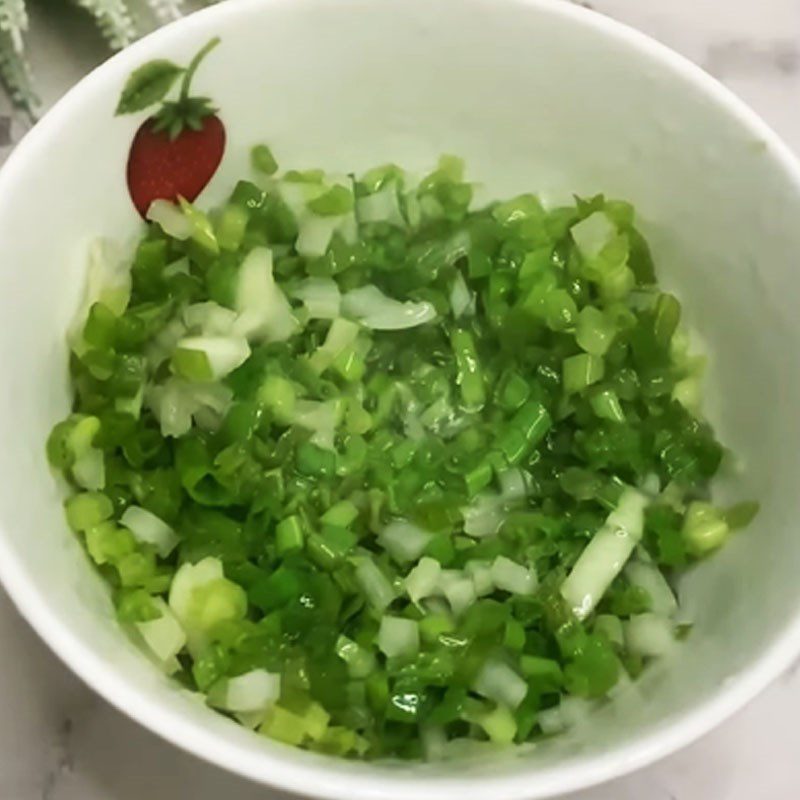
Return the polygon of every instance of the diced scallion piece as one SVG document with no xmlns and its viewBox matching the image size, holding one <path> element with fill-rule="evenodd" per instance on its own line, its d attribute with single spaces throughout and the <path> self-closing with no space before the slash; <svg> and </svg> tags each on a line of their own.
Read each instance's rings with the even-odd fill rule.
<svg viewBox="0 0 800 800">
<path fill-rule="evenodd" d="M 406 563 L 417 560 L 422 554 L 432 538 L 432 534 L 408 522 L 398 520 L 389 524 L 380 534 L 381 543 L 393 558 L 400 563 Z"/>
<path fill-rule="evenodd" d="M 683 527 L 683 535 L 688 547 L 698 555 L 703 555 L 721 546 L 729 535 L 730 530 L 723 514 L 709 503 L 697 501 L 690 504 L 687 511 Z"/>
<path fill-rule="evenodd" d="M 129 529 L 137 540 L 153 546 L 162 558 L 168 556 L 177 545 L 179 540 L 174 530 L 155 515 L 143 508 L 136 506 L 129 506 L 120 518 L 120 524 Z"/>
<path fill-rule="evenodd" d="M 602 389 L 592 394 L 589 399 L 590 404 L 593 410 L 598 417 L 603 419 L 607 419 L 614 422 L 625 422 L 625 415 L 618 396 L 612 389 Z"/>
<path fill-rule="evenodd" d="M 441 566 L 438 561 L 429 557 L 423 557 L 413 569 L 409 572 L 404 581 L 406 590 L 412 602 L 418 602 L 424 598 L 433 595 L 437 589 L 441 574 Z"/>
<path fill-rule="evenodd" d="M 212 337 L 187 337 L 179 342 L 172 359 L 172 367 L 176 374 L 188 380 L 198 382 L 209 382 L 218 380 L 227 375 L 246 361 L 251 351 L 246 339 L 242 337 Z"/>
<path fill-rule="evenodd" d="M 356 561 L 356 578 L 360 584 L 369 602 L 377 611 L 382 612 L 392 603 L 396 595 L 391 584 L 375 563 L 365 556 L 361 556 Z"/>
<path fill-rule="evenodd" d="M 595 356 L 602 356 L 608 351 L 616 332 L 613 322 L 599 309 L 593 306 L 587 306 L 578 314 L 575 335 L 578 345 L 589 354 Z"/>
<path fill-rule="evenodd" d="M 466 409 L 470 411 L 480 410 L 485 402 L 486 396 L 480 363 L 472 335 L 464 329 L 456 329 L 451 334 L 451 341 L 458 368 L 457 382 L 460 387 L 462 399 Z"/>
<path fill-rule="evenodd" d="M 536 575 L 529 569 L 503 556 L 497 556 L 491 568 L 491 576 L 493 584 L 498 588 L 513 594 L 524 595 L 532 594 L 536 587 L 537 583 Z"/>
<path fill-rule="evenodd" d="M 417 623 L 412 620 L 388 616 L 384 616 L 381 621 L 377 640 L 378 646 L 385 655 L 391 658 L 397 657 L 410 658 L 414 656 L 419 649 L 419 631 Z"/>
<path fill-rule="evenodd" d="M 255 145 L 251 152 L 251 160 L 255 169 L 264 174 L 270 176 L 276 173 L 278 169 L 278 164 L 274 157 L 270 148 L 266 144 Z"/>
<path fill-rule="evenodd" d="M 242 588 L 224 577 L 222 563 L 216 558 L 208 557 L 195 564 L 184 563 L 175 574 L 170 588 L 169 606 L 187 634 L 190 649 L 201 647 L 215 626 L 224 622 L 243 619 L 247 606 L 247 598 Z"/>
<path fill-rule="evenodd" d="M 605 523 L 597 532 L 581 554 L 561 588 L 561 594 L 566 599 L 575 615 L 580 619 L 585 618 L 594 608 L 603 596 L 613 580 L 622 569 L 641 538 L 644 524 L 644 510 L 647 502 L 645 496 L 631 488 L 626 488 L 620 498 L 616 508 L 608 517 Z"/>
<path fill-rule="evenodd" d="M 675 644 L 673 625 L 668 618 L 652 613 L 646 613 L 633 616 L 624 624 L 625 630 L 625 642 L 631 652 L 641 656 L 654 657 L 665 655 Z"/>
<path fill-rule="evenodd" d="M 295 333 L 299 324 L 283 292 L 274 279 L 272 253 L 265 247 L 255 247 L 246 257 L 239 268 L 235 297 L 236 310 L 240 313 L 236 328 L 249 339 L 272 341 L 285 341 Z"/>
<path fill-rule="evenodd" d="M 570 230 L 572 238 L 581 254 L 586 258 L 591 259 L 597 257 L 612 240 L 616 233 L 616 227 L 604 212 L 597 211 L 573 226 Z"/>
<path fill-rule="evenodd" d="M 528 691 L 528 686 L 525 680 L 506 664 L 501 661 L 489 660 L 484 665 L 473 685 L 474 691 L 511 709 L 516 709 L 524 699 Z"/>
<path fill-rule="evenodd" d="M 602 358 L 587 354 L 581 354 L 565 359 L 563 363 L 563 382 L 565 393 L 571 394 L 580 392 L 603 378 L 604 374 L 604 364 Z"/>
<path fill-rule="evenodd" d="M 364 678 L 374 671 L 376 664 L 374 655 L 347 637 L 343 635 L 337 640 L 336 651 L 340 658 L 346 662 L 350 676 L 357 679 Z"/>
<path fill-rule="evenodd" d="M 135 623 L 136 628 L 150 650 L 167 672 L 175 672 L 179 667 L 176 658 L 186 644 L 186 636 L 179 622 L 167 604 L 160 598 L 154 598 L 152 601 L 159 616 L 151 620 Z"/>
<path fill-rule="evenodd" d="M 227 711 L 241 713 L 264 712 L 278 700 L 280 695 L 280 675 L 270 673 L 262 669 L 255 669 L 236 677 L 224 679 L 210 689 L 209 694 L 209 703 Z"/>
<path fill-rule="evenodd" d="M 625 568 L 625 574 L 634 586 L 638 586 L 646 591 L 650 599 L 651 610 L 656 614 L 665 617 L 670 617 L 678 610 L 677 600 L 668 582 L 660 570 L 654 564 L 632 559 Z"/>
<path fill-rule="evenodd" d="M 84 492 L 75 495 L 68 499 L 65 505 L 67 520 L 71 528 L 75 531 L 84 531 L 99 524 L 113 516 L 113 504 L 107 496 L 98 492 Z"/>
<path fill-rule="evenodd" d="M 366 286 L 351 290 L 343 296 L 342 307 L 343 313 L 357 320 L 366 327 L 377 330 L 400 330 L 425 324 L 436 318 L 436 311 L 432 304 L 426 301 L 414 302 L 409 301 L 401 302 L 385 295 L 376 286 Z"/>
</svg>

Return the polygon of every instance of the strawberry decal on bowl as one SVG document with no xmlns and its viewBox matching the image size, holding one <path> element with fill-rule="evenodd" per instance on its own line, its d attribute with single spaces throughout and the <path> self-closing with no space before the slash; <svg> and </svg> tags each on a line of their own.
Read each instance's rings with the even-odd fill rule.
<svg viewBox="0 0 800 800">
<path fill-rule="evenodd" d="M 161 59 L 148 62 L 134 72 L 126 83 L 116 111 L 117 115 L 135 113 L 160 103 L 160 109 L 142 123 L 134 137 L 127 162 L 127 183 L 132 202 L 144 218 L 151 203 L 158 199 L 176 202 L 182 197 L 191 203 L 211 180 L 223 156 L 226 138 L 225 128 L 208 98 L 190 96 L 191 83 L 197 69 L 204 58 L 221 41 L 216 37 L 201 49 L 186 68 Z M 178 99 L 169 101 L 164 99 L 182 75 Z"/>
</svg>

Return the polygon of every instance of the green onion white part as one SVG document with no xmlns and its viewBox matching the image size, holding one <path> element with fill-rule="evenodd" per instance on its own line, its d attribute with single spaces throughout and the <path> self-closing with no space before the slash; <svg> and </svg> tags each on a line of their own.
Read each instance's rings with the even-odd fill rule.
<svg viewBox="0 0 800 800">
<path fill-rule="evenodd" d="M 436 318 L 436 311 L 429 302 L 401 302 L 385 295 L 376 286 L 366 286 L 347 292 L 342 298 L 342 310 L 344 314 L 357 320 L 367 328 L 379 330 L 400 330 L 425 324 Z"/>
<path fill-rule="evenodd" d="M 414 656 L 419 649 L 419 631 L 417 623 L 412 620 L 389 616 L 384 616 L 381 620 L 377 638 L 377 643 L 380 650 L 389 658 L 400 657 L 408 658 Z"/>
<path fill-rule="evenodd" d="M 595 535 L 581 555 L 561 588 L 561 593 L 578 619 L 583 619 L 594 609 L 615 577 L 619 574 L 642 536 L 646 498 L 636 490 L 627 487 L 621 497 L 617 507 L 608 517 L 605 524 Z"/>
<path fill-rule="evenodd" d="M 183 649 L 187 641 L 186 636 L 180 624 L 170 608 L 162 599 L 156 598 L 153 602 L 159 616 L 152 620 L 136 623 L 135 627 L 149 649 L 156 658 L 168 672 L 176 672 L 179 667 L 176 657 Z"/>
<path fill-rule="evenodd" d="M 227 711 L 245 714 L 251 713 L 262 714 L 277 702 L 280 696 L 280 675 L 270 673 L 262 669 L 256 669 L 233 678 L 224 679 L 214 686 L 209 692 L 209 703 Z"/>
<path fill-rule="evenodd" d="M 161 557 L 166 557 L 178 546 L 179 539 L 174 530 L 162 520 L 147 510 L 138 506 L 131 505 L 125 510 L 120 519 L 120 524 L 129 529 L 137 540 L 153 546 Z"/>
</svg>

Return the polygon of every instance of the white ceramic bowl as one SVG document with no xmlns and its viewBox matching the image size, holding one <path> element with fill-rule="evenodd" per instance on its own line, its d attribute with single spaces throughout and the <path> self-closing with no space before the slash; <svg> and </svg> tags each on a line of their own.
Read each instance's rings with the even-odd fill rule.
<svg viewBox="0 0 800 800">
<path fill-rule="evenodd" d="M 72 90 L 22 142 L 0 174 L 0 358 L 5 374 L 0 403 L 0 575 L 18 608 L 60 657 L 107 700 L 178 746 L 252 779 L 298 792 L 348 800 L 483 797 L 531 800 L 586 786 L 637 768 L 693 740 L 747 702 L 800 652 L 800 505 L 798 501 L 800 297 L 800 169 L 786 148 L 754 114 L 700 70 L 638 33 L 566 3 L 539 0 L 237 0 L 200 13 L 154 34 L 106 63 Z M 663 282 L 677 291 L 711 354 L 709 414 L 744 466 L 721 486 L 722 498 L 756 497 L 764 507 L 755 525 L 682 582 L 681 602 L 697 624 L 679 659 L 647 672 L 637 691 L 566 736 L 521 757 L 510 754 L 485 763 L 453 766 L 352 764 L 304 753 L 250 734 L 178 691 L 142 657 L 115 624 L 106 592 L 64 523 L 58 490 L 45 462 L 43 446 L 50 426 L 69 409 L 64 333 L 80 294 L 87 241 L 100 235 L 126 240 L 139 229 L 124 187 L 124 161 L 138 119 L 112 117 L 121 85 L 134 67 L 161 56 L 183 63 L 214 34 L 223 42 L 197 76 L 197 88 L 217 100 L 229 134 L 227 155 L 203 199 L 213 203 L 245 172 L 249 146 L 267 140 L 284 164 L 354 170 L 390 160 L 420 169 L 446 150 L 466 157 L 471 173 L 495 197 L 533 188 L 548 198 L 601 191 L 633 200 L 654 248 Z"/>
</svg>

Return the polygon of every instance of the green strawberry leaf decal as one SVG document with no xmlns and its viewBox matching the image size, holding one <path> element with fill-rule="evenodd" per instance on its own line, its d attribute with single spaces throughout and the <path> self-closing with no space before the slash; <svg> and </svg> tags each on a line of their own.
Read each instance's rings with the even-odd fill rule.
<svg viewBox="0 0 800 800">
<path fill-rule="evenodd" d="M 138 112 L 162 100 L 173 86 L 178 76 L 184 72 L 183 68 L 167 60 L 155 60 L 147 63 L 133 72 L 126 83 L 115 113 L 119 115 Z"/>
</svg>

